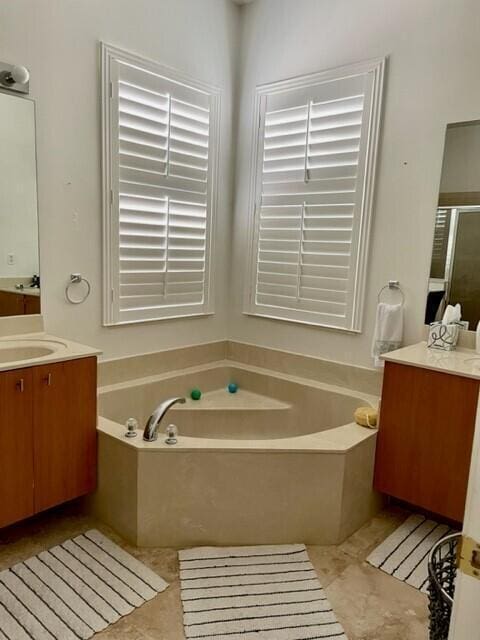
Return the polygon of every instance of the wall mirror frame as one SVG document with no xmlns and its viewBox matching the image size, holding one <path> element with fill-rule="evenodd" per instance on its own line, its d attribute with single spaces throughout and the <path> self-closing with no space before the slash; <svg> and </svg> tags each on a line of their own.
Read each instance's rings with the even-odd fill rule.
<svg viewBox="0 0 480 640">
<path fill-rule="evenodd" d="M 41 313 L 37 181 L 36 122 L 34 99 L 2 90 L 0 94 L 0 191 L 2 195 L 0 202 L 0 317 L 36 314 Z"/>
<path fill-rule="evenodd" d="M 480 320 L 480 120 L 447 124 L 446 130 L 441 177 L 437 207 L 425 315 L 425 324 L 440 320 L 447 304 L 460 304 L 462 308 L 462 320 L 466 329 L 475 330 Z"/>
</svg>

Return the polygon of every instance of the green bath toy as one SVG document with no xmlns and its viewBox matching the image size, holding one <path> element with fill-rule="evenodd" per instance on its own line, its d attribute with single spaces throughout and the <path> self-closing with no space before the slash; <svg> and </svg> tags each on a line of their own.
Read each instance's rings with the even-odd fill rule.
<svg viewBox="0 0 480 640">
<path fill-rule="evenodd" d="M 200 400 L 202 393 L 200 389 L 196 388 L 193 388 L 190 394 L 191 399 L 197 401 L 195 400 Z"/>
</svg>

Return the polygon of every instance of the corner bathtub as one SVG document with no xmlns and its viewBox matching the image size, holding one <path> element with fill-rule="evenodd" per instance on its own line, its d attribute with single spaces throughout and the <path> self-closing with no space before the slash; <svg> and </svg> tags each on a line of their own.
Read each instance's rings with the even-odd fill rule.
<svg viewBox="0 0 480 640">
<path fill-rule="evenodd" d="M 99 475 L 94 507 L 97 515 L 137 546 L 168 546 L 266 544 L 303 542 L 313 544 L 338 544 L 368 520 L 379 508 L 379 499 L 372 489 L 376 432 L 351 423 L 353 412 L 358 406 L 376 404 L 377 398 L 365 394 L 271 371 L 224 361 L 101 388 L 99 392 Z M 143 442 L 141 431 L 149 415 L 162 400 L 175 395 L 188 395 L 192 387 L 201 387 L 202 399 L 173 407 L 163 420 L 156 443 Z M 175 423 L 179 431 L 178 444 L 165 445 L 164 430 L 168 423 Z M 130 417 L 137 418 L 140 428 L 136 438 L 125 439 L 125 421 Z M 225 386 L 233 380 L 240 386 L 237 394 L 229 394 Z"/>
</svg>

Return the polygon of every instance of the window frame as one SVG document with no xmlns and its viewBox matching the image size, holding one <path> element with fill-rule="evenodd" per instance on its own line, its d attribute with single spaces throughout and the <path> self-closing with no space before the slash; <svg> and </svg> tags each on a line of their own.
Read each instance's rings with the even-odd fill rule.
<svg viewBox="0 0 480 640">
<path fill-rule="evenodd" d="M 197 80 L 177 70 L 149 59 L 108 44 L 100 42 L 101 62 L 102 148 L 103 258 L 102 262 L 103 276 L 103 326 L 115 326 L 182 318 L 204 317 L 214 314 L 214 271 L 213 266 L 216 219 L 218 204 L 218 180 L 220 143 L 221 90 L 217 87 Z M 115 162 L 116 156 L 117 132 L 112 130 L 112 84 L 111 63 L 114 59 L 137 66 L 141 69 L 164 77 L 168 80 L 186 85 L 190 88 L 208 94 L 211 101 L 209 139 L 209 176 L 206 193 L 207 221 L 205 259 L 204 300 L 202 304 L 176 305 L 157 307 L 157 316 L 122 320 L 119 316 L 118 296 L 119 292 L 119 271 L 117 267 L 119 258 L 118 228 L 119 224 L 119 193 Z"/>
<path fill-rule="evenodd" d="M 250 178 L 247 263 L 243 310 L 244 315 L 297 323 L 353 333 L 362 333 L 369 248 L 371 237 L 376 174 L 382 114 L 383 90 L 386 61 L 386 57 L 370 60 L 260 85 L 255 90 L 253 112 L 254 116 L 251 149 L 251 169 Z M 296 318 L 260 311 L 256 302 L 256 283 L 259 224 L 262 189 L 262 174 L 266 101 L 268 96 L 283 93 L 297 89 L 308 89 L 324 82 L 367 73 L 373 74 L 369 126 L 369 133 L 366 144 L 365 164 L 362 205 L 360 213 L 360 230 L 358 236 L 358 247 L 355 268 L 355 283 L 353 296 L 351 321 L 349 326 L 336 326 L 299 317 Z M 301 316 L 301 311 L 295 310 Z"/>
</svg>

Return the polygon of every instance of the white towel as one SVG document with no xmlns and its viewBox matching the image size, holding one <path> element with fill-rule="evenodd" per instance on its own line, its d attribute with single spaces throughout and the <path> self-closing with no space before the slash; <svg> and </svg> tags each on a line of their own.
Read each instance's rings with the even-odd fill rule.
<svg viewBox="0 0 480 640">
<path fill-rule="evenodd" d="M 383 354 L 401 347 L 403 338 L 403 304 L 395 304 L 379 303 L 377 307 L 376 321 L 372 347 L 372 356 L 376 367 L 383 367 L 383 361 L 379 358 Z"/>
</svg>

